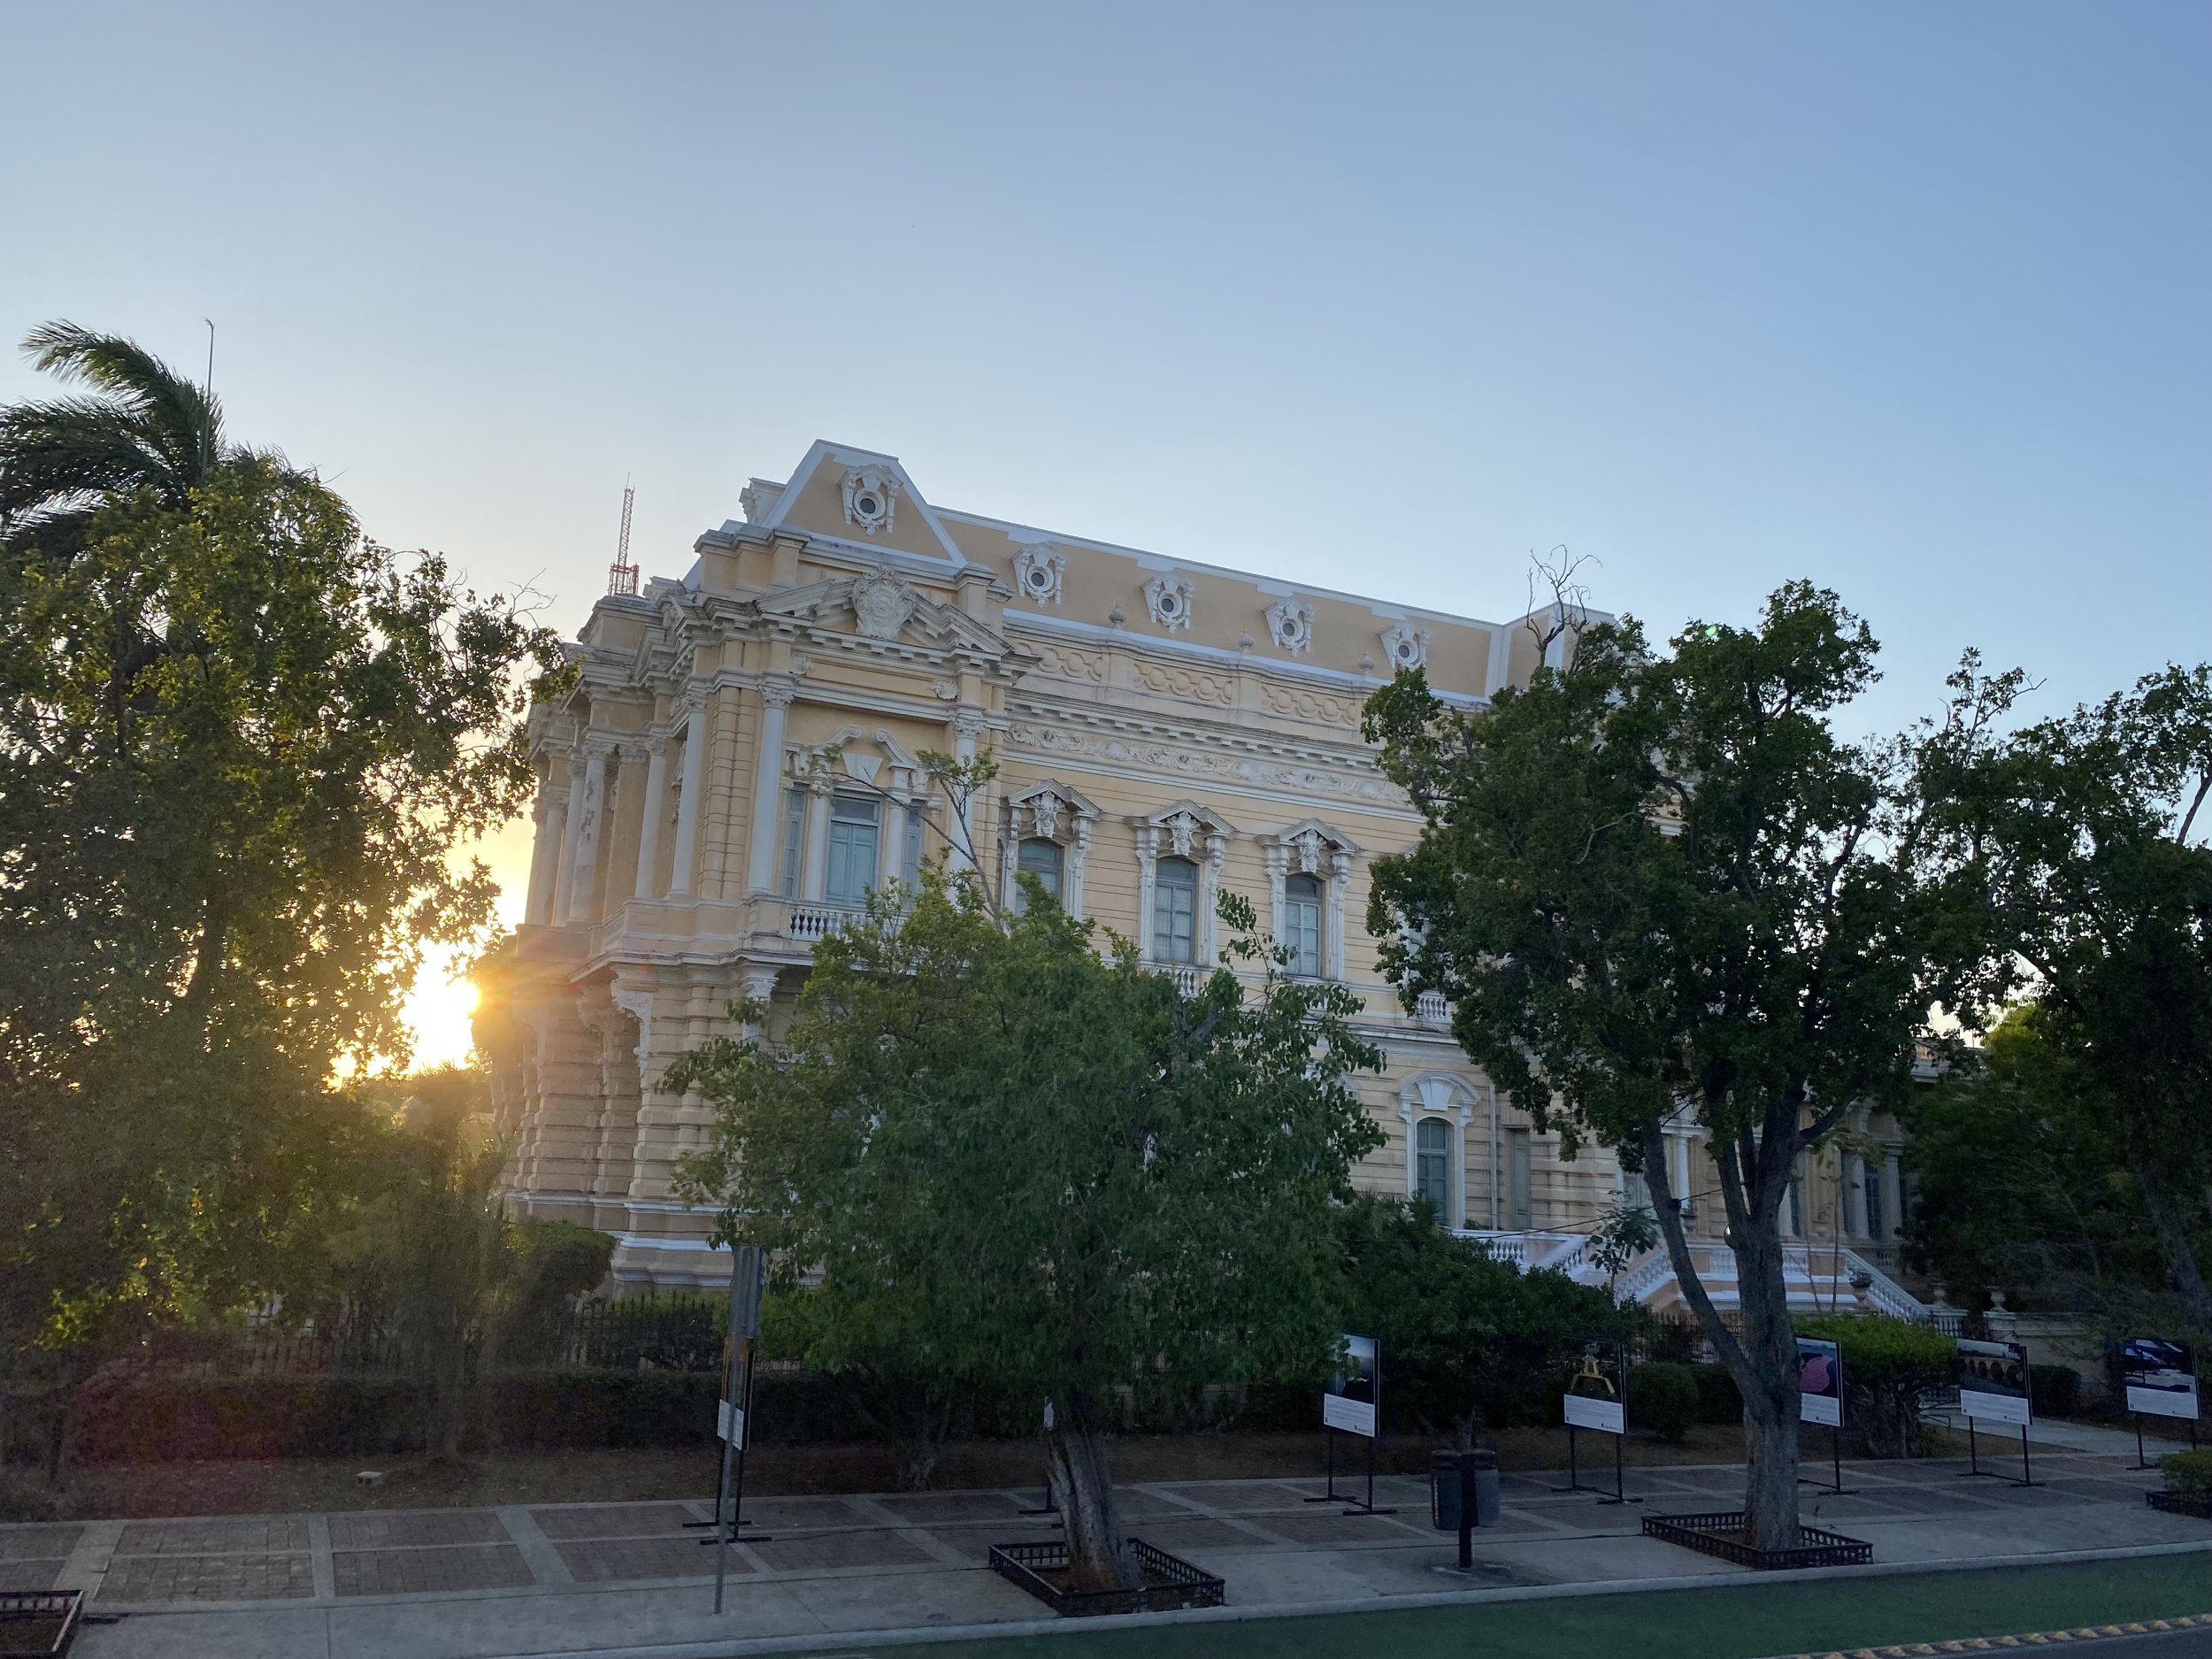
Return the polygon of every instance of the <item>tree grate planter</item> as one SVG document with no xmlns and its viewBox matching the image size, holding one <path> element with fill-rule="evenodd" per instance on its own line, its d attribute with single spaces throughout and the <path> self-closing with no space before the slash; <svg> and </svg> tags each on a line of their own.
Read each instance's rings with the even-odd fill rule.
<svg viewBox="0 0 2212 1659">
<path fill-rule="evenodd" d="M 2162 1490 L 2146 1493 L 2146 1502 L 2151 1508 L 2164 1512 L 2212 1520 L 2212 1495 L 2194 1495 Z"/>
<path fill-rule="evenodd" d="M 1143 1587 L 1076 1591 L 1062 1584 L 1069 1563 L 1065 1543 L 1059 1540 L 993 1546 L 988 1552 L 991 1568 L 1064 1617 L 1087 1617 L 1218 1606 L 1224 1604 L 1225 1580 L 1141 1540 L 1131 1537 L 1128 1543 L 1148 1581 Z"/>
<path fill-rule="evenodd" d="M 1866 1564 L 1872 1560 L 1872 1544 L 1801 1525 L 1797 1547 L 1764 1550 L 1745 1540 L 1746 1511 L 1678 1515 L 1647 1515 L 1642 1521 L 1642 1533 L 1758 1571 Z"/>
<path fill-rule="evenodd" d="M 83 1592 L 76 1590 L 0 1594 L 0 1659 L 50 1659 L 67 1653 L 78 1632 Z"/>
</svg>

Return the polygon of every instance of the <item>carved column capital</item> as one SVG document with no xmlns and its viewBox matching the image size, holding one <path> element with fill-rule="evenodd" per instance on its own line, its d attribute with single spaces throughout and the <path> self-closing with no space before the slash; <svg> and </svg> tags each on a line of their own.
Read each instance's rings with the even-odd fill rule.
<svg viewBox="0 0 2212 1659">
<path fill-rule="evenodd" d="M 764 704 L 772 709 L 787 708 L 795 698 L 796 687 L 789 679 L 772 677 L 762 680 L 758 687 L 759 694 Z"/>
</svg>

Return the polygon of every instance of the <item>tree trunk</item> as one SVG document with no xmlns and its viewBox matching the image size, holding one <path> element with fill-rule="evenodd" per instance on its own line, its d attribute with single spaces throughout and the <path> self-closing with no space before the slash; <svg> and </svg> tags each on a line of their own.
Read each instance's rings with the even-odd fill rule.
<svg viewBox="0 0 2212 1659">
<path fill-rule="evenodd" d="M 1648 1125 L 1644 1134 L 1645 1175 L 1676 1279 L 1715 1352 L 1727 1367 L 1742 1396 L 1748 1461 L 1746 1492 L 1747 1532 L 1755 1548 L 1792 1548 L 1799 1541 L 1798 1481 L 1799 1391 L 1793 1328 L 1788 1317 L 1778 1214 L 1779 1192 L 1763 1198 L 1756 1185 L 1747 1194 L 1732 1148 L 1717 1142 L 1716 1160 L 1729 1208 L 1731 1250 L 1736 1260 L 1742 1329 L 1740 1339 L 1727 1328 L 1698 1274 L 1666 1164 L 1662 1125 Z"/>
<path fill-rule="evenodd" d="M 1045 1434 L 1052 1494 L 1063 1519 L 1072 1587 L 1081 1589 L 1138 1588 L 1144 1581 L 1123 1534 L 1102 1440 L 1094 1425 L 1094 1403 L 1084 1390 L 1070 1389 L 1054 1402 L 1053 1423 Z"/>
<path fill-rule="evenodd" d="M 1743 1333 L 1735 1379 L 1744 1400 L 1748 1464 L 1746 1486 L 1747 1532 L 1754 1546 L 1766 1549 L 1793 1548 L 1799 1543 L 1800 1392 L 1793 1329 L 1787 1310 L 1782 1248 L 1770 1217 L 1767 1226 L 1752 1230 L 1755 1236 L 1731 1240 L 1738 1268 Z"/>
</svg>

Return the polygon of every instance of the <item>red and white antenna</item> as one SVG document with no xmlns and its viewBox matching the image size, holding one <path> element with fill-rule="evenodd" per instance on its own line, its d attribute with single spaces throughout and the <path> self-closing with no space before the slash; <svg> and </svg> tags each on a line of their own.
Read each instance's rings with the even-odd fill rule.
<svg viewBox="0 0 2212 1659">
<path fill-rule="evenodd" d="M 639 592 L 640 567 L 629 560 L 629 549 L 634 491 L 626 480 L 616 559 L 610 569 L 607 594 L 611 595 L 636 595 Z"/>
</svg>

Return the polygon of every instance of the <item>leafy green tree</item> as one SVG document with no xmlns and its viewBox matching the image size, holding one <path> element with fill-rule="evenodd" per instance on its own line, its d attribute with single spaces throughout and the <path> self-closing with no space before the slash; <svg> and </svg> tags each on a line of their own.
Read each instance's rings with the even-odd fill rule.
<svg viewBox="0 0 2212 1659">
<path fill-rule="evenodd" d="M 1955 1340 L 1926 1325 L 1882 1316 L 1821 1314 L 1804 1317 L 1797 1322 L 1800 1334 L 1838 1343 L 1844 1379 L 1846 1424 L 1877 1457 L 1903 1458 L 1911 1456 L 1920 1436 L 1919 1401 L 1928 1390 L 1950 1384 L 1957 1375 Z"/>
<path fill-rule="evenodd" d="M 2117 1333 L 2177 1329 L 2165 1263 L 2129 1162 L 2123 1126 L 2097 1077 L 2050 1038 L 2047 1009 L 2032 1002 L 2010 1010 L 1978 1053 L 1961 1054 L 1943 1079 L 1916 1092 L 1899 1118 L 1908 1134 L 1904 1162 L 1915 1182 L 1915 1200 L 1906 1221 L 1907 1247 L 1915 1263 L 1971 1299 L 1983 1290 L 2005 1290 L 2014 1307 L 2100 1311 Z"/>
<path fill-rule="evenodd" d="M 1386 969 L 1408 1000 L 1432 989 L 1453 1001 L 1456 1038 L 1497 1084 L 1573 1147 L 1593 1137 L 1645 1174 L 1669 1256 L 1687 1301 L 1744 1396 L 1750 1457 L 1746 1503 L 1753 1541 L 1771 1548 L 1797 1539 L 1797 1381 L 1778 1210 L 1799 1160 L 1862 1102 L 1890 1108 L 1904 1095 L 1933 1004 L 1957 996 L 1959 949 L 1940 883 L 1923 868 L 1920 751 L 1977 728 L 1970 706 L 1943 728 L 1879 752 L 1843 741 L 1832 719 L 1874 677 L 1875 640 L 1832 594 L 1793 582 L 1773 594 L 1756 628 L 1693 624 L 1661 652 L 1632 620 L 1584 628 L 1569 661 L 1475 714 L 1449 710 L 1416 674 L 1402 674 L 1370 702 L 1364 729 L 1426 822 L 1416 849 L 1377 864 L 1371 914 Z M 1741 1294 L 1741 1334 L 1723 1321 L 1698 1273 L 1663 1155 L 1663 1125 L 1683 1116 L 1707 1129 Z"/>
<path fill-rule="evenodd" d="M 1454 1237 L 1425 1202 L 1402 1203 L 1363 1194 L 1338 1210 L 1348 1269 L 1342 1324 L 1380 1340 L 1385 1371 L 1384 1408 L 1390 1419 L 1465 1437 L 1488 1419 L 1519 1414 L 1525 1401 L 1540 1399 L 1542 1374 L 1577 1357 L 1588 1340 L 1617 1334 L 1623 1317 L 1605 1291 L 1548 1270 L 1525 1274 L 1475 1241 Z"/>
<path fill-rule="evenodd" d="M 2179 1309 L 2200 1334 L 2212 1333 L 2212 1294 L 2203 1263 L 2212 1240 L 2212 666 L 2167 667 L 2098 704 L 2025 727 L 2003 742 L 1960 757 L 1946 782 L 1948 818 L 1994 929 L 1993 948 L 2024 965 L 2039 1044 L 2089 1110 L 2110 1124 Z"/>
<path fill-rule="evenodd" d="M 259 1297 L 312 1212 L 356 1118 L 328 1087 L 334 1066 L 404 1060 L 399 1004 L 426 942 L 465 941 L 488 926 L 495 889 L 484 868 L 449 869 L 453 849 L 518 810 L 532 785 L 522 724 L 531 695 L 565 675 L 557 640 L 503 598 L 471 594 L 438 556 L 398 554 L 363 539 L 343 501 L 315 480 L 222 440 L 211 404 L 134 347 L 58 326 L 32 338 L 42 361 L 87 378 L 99 396 L 0 413 L 0 1109 L 11 1129 L 0 1162 L 0 1350 L 12 1357 L 96 1353 L 150 1320 L 188 1319 Z"/>
<path fill-rule="evenodd" d="M 1289 982 L 1252 938 L 1249 902 L 1224 901 L 1240 959 L 1267 970 L 1255 991 L 1224 970 L 1188 999 L 1121 944 L 1102 960 L 1090 924 L 1073 922 L 1033 886 L 1022 916 L 999 917 L 968 877 L 950 885 L 933 870 L 906 913 L 900 897 L 880 898 L 859 924 L 822 944 L 783 1041 L 713 1040 L 677 1064 L 665 1087 L 701 1091 L 718 1111 L 713 1147 L 683 1171 L 685 1194 L 723 1206 L 720 1232 L 766 1245 L 782 1285 L 818 1271 L 824 1316 L 853 1324 L 855 1344 L 896 1347 L 920 1378 L 1036 1401 L 1076 1578 L 1092 1584 L 1141 1584 L 1119 1525 L 1102 1435 L 1117 1390 L 1321 1374 L 1338 1338 L 1341 1260 L 1333 1207 L 1348 1197 L 1350 1164 L 1379 1139 L 1348 1082 L 1380 1057 L 1354 1030 L 1357 1002 L 1343 988 Z"/>
</svg>

